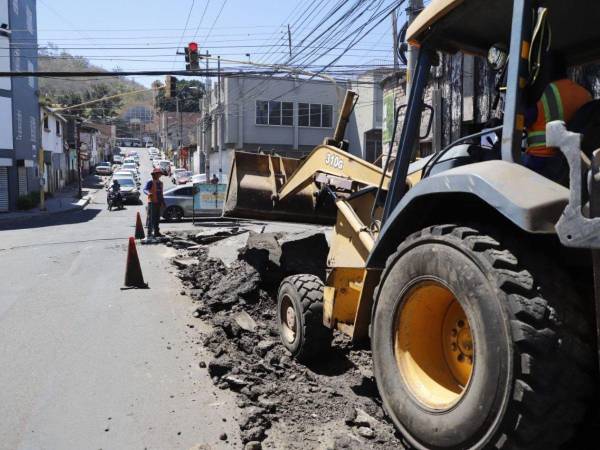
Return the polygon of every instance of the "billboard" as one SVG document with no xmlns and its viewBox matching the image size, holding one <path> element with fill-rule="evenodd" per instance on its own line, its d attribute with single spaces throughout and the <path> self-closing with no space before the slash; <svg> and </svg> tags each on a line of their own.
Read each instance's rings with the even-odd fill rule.
<svg viewBox="0 0 600 450">
<path fill-rule="evenodd" d="M 225 199 L 227 186 L 226 184 L 196 183 L 194 183 L 194 195 L 193 204 L 194 212 L 200 213 L 209 210 L 222 210 Z"/>
</svg>

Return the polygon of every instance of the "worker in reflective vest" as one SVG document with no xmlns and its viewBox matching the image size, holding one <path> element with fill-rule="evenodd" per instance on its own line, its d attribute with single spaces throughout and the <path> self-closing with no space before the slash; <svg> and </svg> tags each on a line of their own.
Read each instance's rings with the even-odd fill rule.
<svg viewBox="0 0 600 450">
<path fill-rule="evenodd" d="M 152 179 L 147 182 L 144 188 L 144 192 L 148 197 L 148 236 L 161 237 L 159 228 L 161 207 L 165 207 L 165 203 L 163 195 L 163 184 L 160 180 L 162 173 L 161 169 L 156 168 L 151 172 Z"/>
<path fill-rule="evenodd" d="M 593 99 L 591 94 L 583 87 L 567 78 L 566 67 L 559 55 L 550 52 L 547 56 L 547 61 L 542 68 L 544 72 L 536 84 L 543 83 L 541 95 L 537 94 L 535 104 L 530 107 L 526 114 L 527 136 L 527 149 L 524 159 L 525 166 L 561 184 L 568 184 L 568 166 L 559 149 L 546 146 L 546 123 L 560 119 L 568 124 L 578 110 Z M 532 89 L 535 95 L 535 85 Z"/>
</svg>

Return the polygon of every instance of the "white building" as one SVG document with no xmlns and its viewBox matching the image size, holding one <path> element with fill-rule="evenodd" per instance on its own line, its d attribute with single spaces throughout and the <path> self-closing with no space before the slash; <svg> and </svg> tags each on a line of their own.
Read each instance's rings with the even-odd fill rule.
<svg viewBox="0 0 600 450">
<path fill-rule="evenodd" d="M 68 175 L 68 157 L 67 153 L 68 149 L 65 145 L 65 139 L 64 132 L 67 121 L 64 117 L 48 108 L 42 107 L 41 110 L 42 135 L 42 148 L 44 152 L 45 168 L 44 172 L 45 186 L 45 191 L 50 192 L 55 192 L 63 188 L 67 181 Z"/>
<path fill-rule="evenodd" d="M 203 114 L 198 133 L 198 151 L 194 152 L 193 167 L 195 172 L 205 172 L 205 167 L 211 173 L 228 173 L 234 150 L 274 152 L 290 157 L 301 157 L 309 153 L 314 147 L 333 135 L 346 90 L 350 88 L 358 89 L 366 97 L 360 99 L 347 127 L 346 138 L 350 143 L 349 152 L 362 157 L 368 157 L 366 147 L 373 141 L 367 139 L 377 127 L 381 131 L 381 89 L 373 77 L 357 82 L 355 87 L 351 83 L 301 79 L 293 77 L 278 77 L 237 75 L 223 78 L 221 83 L 216 83 L 203 100 Z M 208 160 L 205 165 L 205 154 Z"/>
</svg>

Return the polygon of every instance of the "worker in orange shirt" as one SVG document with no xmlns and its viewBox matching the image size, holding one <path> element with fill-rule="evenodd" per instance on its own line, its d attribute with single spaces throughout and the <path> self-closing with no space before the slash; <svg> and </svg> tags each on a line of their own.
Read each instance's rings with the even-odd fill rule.
<svg viewBox="0 0 600 450">
<path fill-rule="evenodd" d="M 530 107 L 526 110 L 527 148 L 523 163 L 529 168 L 560 184 L 568 185 L 568 165 L 560 150 L 546 145 L 546 124 L 552 121 L 561 120 L 568 124 L 579 109 L 587 103 L 593 100 L 592 95 L 582 86 L 567 78 L 567 67 L 562 57 L 555 52 L 548 52 L 545 56 L 537 79 L 530 88 L 528 94 Z"/>
<path fill-rule="evenodd" d="M 148 197 L 148 237 L 162 237 L 159 228 L 161 207 L 165 207 L 165 203 L 163 195 L 163 184 L 160 178 L 163 174 L 162 170 L 159 168 L 155 168 L 151 173 L 152 179 L 147 182 L 143 191 Z"/>
</svg>

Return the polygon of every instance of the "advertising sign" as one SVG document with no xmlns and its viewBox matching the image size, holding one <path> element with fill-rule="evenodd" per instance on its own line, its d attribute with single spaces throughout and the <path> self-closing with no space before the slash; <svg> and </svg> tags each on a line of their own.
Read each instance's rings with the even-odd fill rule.
<svg viewBox="0 0 600 450">
<path fill-rule="evenodd" d="M 194 186 L 194 212 L 201 213 L 204 211 L 222 210 L 225 200 L 227 184 L 196 183 Z"/>
<path fill-rule="evenodd" d="M 384 95 L 383 104 L 383 127 L 382 140 L 384 145 L 389 144 L 392 138 L 393 129 L 394 121 L 395 101 L 394 92 L 389 92 Z"/>
</svg>

